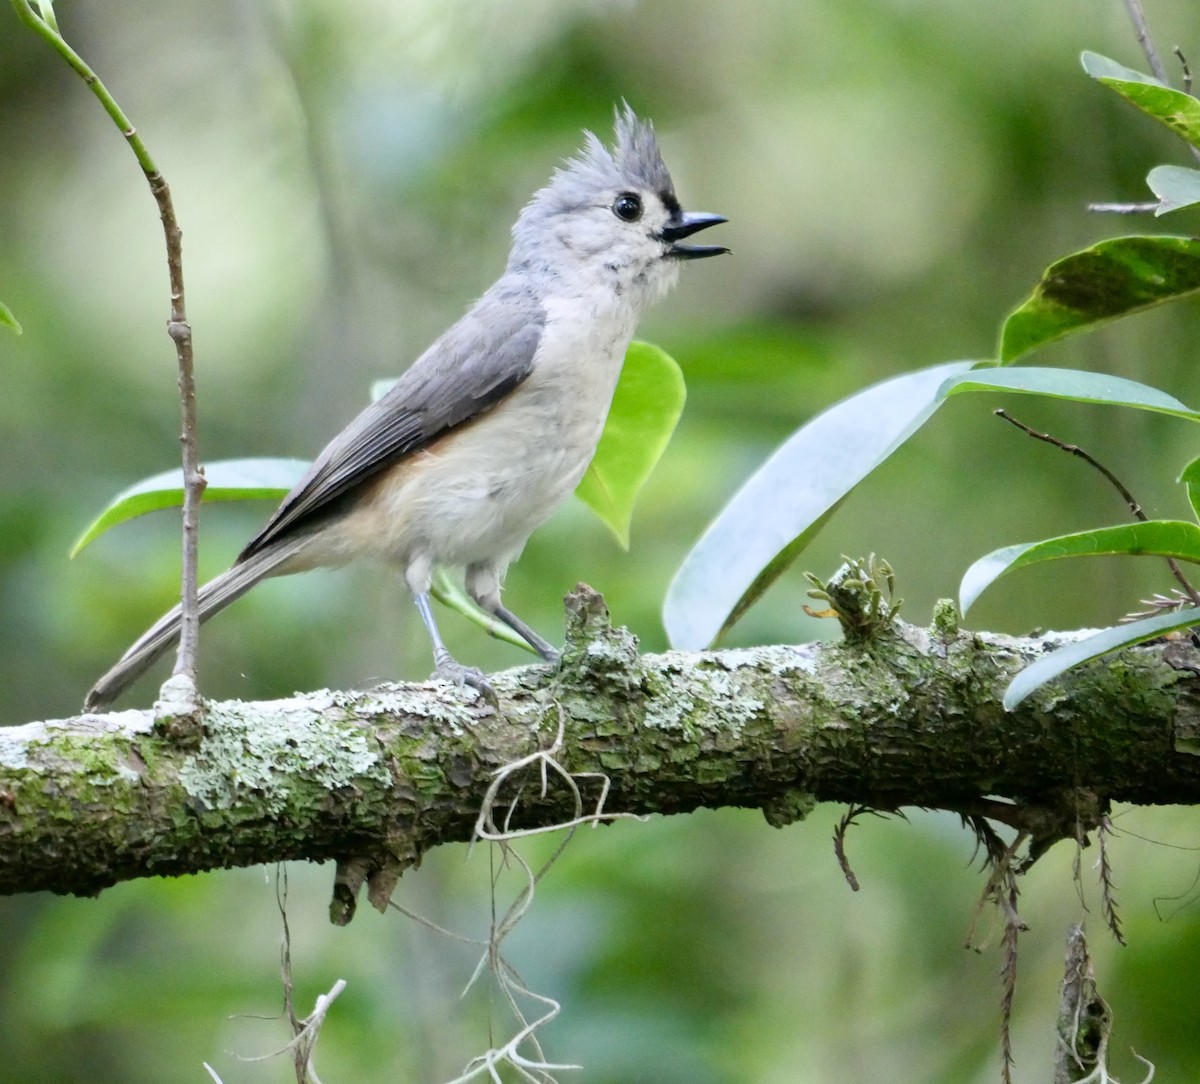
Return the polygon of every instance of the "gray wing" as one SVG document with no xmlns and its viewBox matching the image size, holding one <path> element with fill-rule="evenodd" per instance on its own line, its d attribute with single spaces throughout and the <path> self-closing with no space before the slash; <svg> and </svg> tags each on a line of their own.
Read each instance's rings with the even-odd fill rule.
<svg viewBox="0 0 1200 1084">
<path fill-rule="evenodd" d="M 506 289 L 502 279 L 466 315 L 421 355 L 385 395 L 365 409 L 324 449 L 305 476 L 286 497 L 264 528 L 239 554 L 239 562 L 332 509 L 338 501 L 380 471 L 423 448 L 448 431 L 490 410 L 529 376 L 546 317 L 540 302 L 526 291 Z"/>
</svg>

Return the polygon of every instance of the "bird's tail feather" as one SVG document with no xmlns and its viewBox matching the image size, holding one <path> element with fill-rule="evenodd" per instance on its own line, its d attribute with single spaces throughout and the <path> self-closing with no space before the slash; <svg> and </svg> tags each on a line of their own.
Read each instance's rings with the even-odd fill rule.
<svg viewBox="0 0 1200 1084">
<path fill-rule="evenodd" d="M 177 605 L 162 617 L 132 644 L 116 664 L 98 680 L 86 697 L 84 707 L 86 711 L 100 710 L 109 704 L 150 667 L 160 657 L 179 642 L 182 608 Z M 201 623 L 243 595 L 261 580 L 280 571 L 280 566 L 293 557 L 303 545 L 304 538 L 280 542 L 235 565 L 200 588 L 198 600 L 199 616 Z"/>
</svg>

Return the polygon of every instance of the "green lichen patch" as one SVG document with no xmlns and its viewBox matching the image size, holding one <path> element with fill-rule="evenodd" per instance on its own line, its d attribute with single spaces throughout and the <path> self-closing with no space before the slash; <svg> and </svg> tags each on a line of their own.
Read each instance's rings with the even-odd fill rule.
<svg viewBox="0 0 1200 1084">
<path fill-rule="evenodd" d="M 950 640 L 958 635 L 960 624 L 960 617 L 958 607 L 954 600 L 942 598 L 938 600 L 934 605 L 930 632 L 941 640 Z"/>
</svg>

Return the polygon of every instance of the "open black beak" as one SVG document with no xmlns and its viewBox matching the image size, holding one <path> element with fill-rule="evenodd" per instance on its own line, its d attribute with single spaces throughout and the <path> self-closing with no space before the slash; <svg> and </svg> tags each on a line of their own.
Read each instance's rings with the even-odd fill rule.
<svg viewBox="0 0 1200 1084">
<path fill-rule="evenodd" d="M 702 230 L 728 221 L 724 216 L 702 213 L 690 213 L 678 211 L 661 231 L 661 238 L 669 244 L 666 255 L 670 257 L 682 259 L 694 259 L 712 256 L 730 252 L 728 248 L 720 246 L 683 245 L 678 242 Z"/>
</svg>

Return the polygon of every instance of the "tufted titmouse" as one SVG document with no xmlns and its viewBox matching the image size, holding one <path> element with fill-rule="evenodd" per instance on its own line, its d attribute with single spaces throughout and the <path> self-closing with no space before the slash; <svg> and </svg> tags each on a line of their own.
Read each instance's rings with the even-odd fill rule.
<svg viewBox="0 0 1200 1084">
<path fill-rule="evenodd" d="M 512 230 L 513 242 L 505 272 L 463 317 L 414 362 L 387 394 L 361 412 L 326 448 L 231 567 L 199 590 L 201 621 L 221 610 L 264 578 L 344 563 L 358 556 L 372 556 L 401 567 L 433 646 L 437 677 L 492 693 L 482 672 L 454 661 L 441 639 L 430 605 L 431 579 L 436 566 L 464 567 L 467 592 L 482 608 L 512 628 L 549 662 L 559 653 L 501 603 L 500 590 L 507 567 L 520 553 L 530 535 L 578 485 L 597 447 L 629 342 L 644 307 L 666 293 L 678 277 L 679 261 L 725 253 L 724 247 L 681 244 L 691 234 L 727 220 L 719 216 L 682 211 L 649 123 L 641 122 L 627 105 L 617 114 L 612 152 L 588 131 L 580 154 L 566 162 L 524 208 Z M 84 708 L 96 710 L 114 699 L 179 639 L 180 611 L 177 606 L 142 635 L 88 694 Z"/>
</svg>

